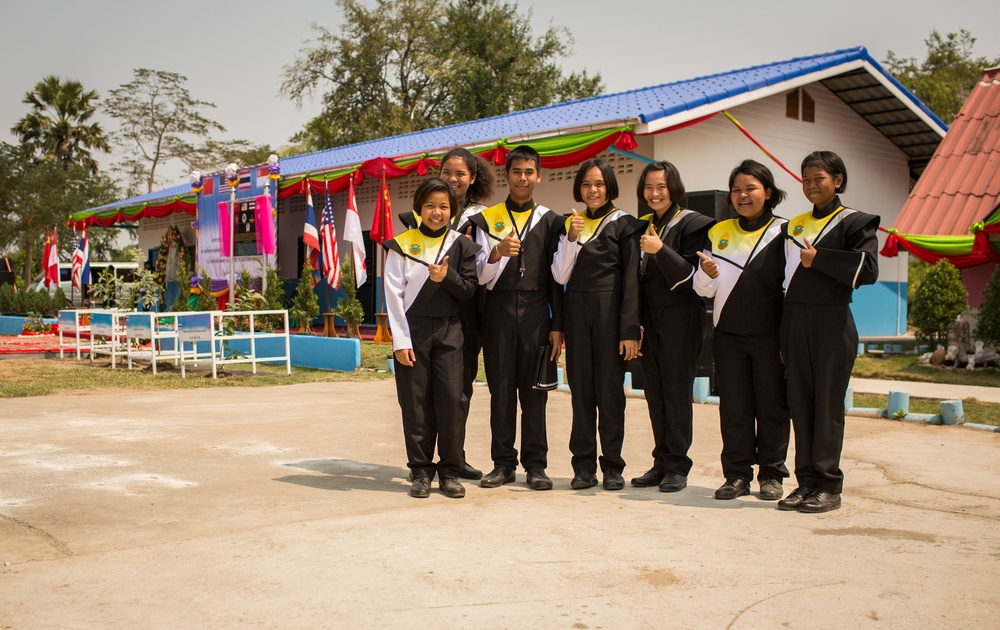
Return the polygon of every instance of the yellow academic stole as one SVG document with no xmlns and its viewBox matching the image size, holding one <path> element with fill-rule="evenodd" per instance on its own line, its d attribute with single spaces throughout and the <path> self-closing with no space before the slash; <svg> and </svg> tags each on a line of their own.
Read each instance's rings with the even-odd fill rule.
<svg viewBox="0 0 1000 630">
<path fill-rule="evenodd" d="M 523 239 L 529 227 L 528 223 L 532 216 L 537 205 L 530 209 L 520 212 L 510 212 L 507 208 L 505 203 L 500 203 L 482 211 L 482 215 L 486 223 L 489 237 L 497 241 L 503 240 L 514 229 L 519 239 Z"/>
<path fill-rule="evenodd" d="M 788 222 L 788 236 L 798 247 L 805 249 L 805 238 L 813 245 L 827 232 L 827 228 L 832 228 L 848 215 L 842 213 L 844 206 L 840 206 L 828 216 L 821 219 L 814 218 L 811 211 L 799 215 Z"/>
</svg>

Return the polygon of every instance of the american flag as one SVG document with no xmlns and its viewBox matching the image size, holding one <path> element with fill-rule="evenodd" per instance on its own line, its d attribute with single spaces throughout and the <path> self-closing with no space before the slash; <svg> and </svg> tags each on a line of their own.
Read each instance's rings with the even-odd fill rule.
<svg viewBox="0 0 1000 630">
<path fill-rule="evenodd" d="M 320 249 L 319 234 L 316 226 L 313 202 L 311 191 L 307 193 L 307 209 L 303 235 L 303 243 L 305 247 L 305 254 L 313 270 L 313 287 L 317 284 L 321 276 L 320 263 Z"/>
<path fill-rule="evenodd" d="M 320 233 L 320 237 L 322 244 L 322 252 L 323 274 L 328 284 L 335 289 L 339 288 L 340 279 L 341 275 L 339 265 L 336 230 L 330 196 L 327 194 L 326 201 L 323 211 L 322 222 Z"/>
</svg>

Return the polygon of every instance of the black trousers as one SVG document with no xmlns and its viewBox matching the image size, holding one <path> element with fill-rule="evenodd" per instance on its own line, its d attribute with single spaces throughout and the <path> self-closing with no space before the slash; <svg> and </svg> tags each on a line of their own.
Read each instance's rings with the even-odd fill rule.
<svg viewBox="0 0 1000 630">
<path fill-rule="evenodd" d="M 723 445 L 721 460 L 724 477 L 751 480 L 753 476 L 753 465 L 758 465 L 758 480 L 775 479 L 780 481 L 790 475 L 785 464 L 790 435 L 790 425 L 784 369 L 779 352 L 779 336 L 777 331 L 768 335 L 735 335 L 716 329 L 714 333 L 713 350 L 720 403 L 720 422 Z"/>
<path fill-rule="evenodd" d="M 622 472 L 626 466 L 621 454 L 625 431 L 625 398 L 623 383 L 626 363 L 619 353 L 619 323 L 622 295 L 618 292 L 584 292 L 568 291 L 564 301 L 564 331 L 566 339 L 566 357 L 567 373 L 572 395 L 572 426 L 569 444 L 574 471 L 596 473 L 599 461 L 602 471 Z M 599 433 L 601 454 L 598 459 L 597 437 Z"/>
<path fill-rule="evenodd" d="M 479 356 L 482 349 L 481 323 L 483 306 L 485 298 L 485 286 L 479 285 L 473 299 L 461 303 L 459 316 L 464 339 L 462 350 L 463 363 L 462 388 L 465 397 L 462 412 L 463 417 L 467 424 L 473 391 L 473 384 L 478 374 L 479 366 Z"/>
<path fill-rule="evenodd" d="M 693 463 L 688 454 L 693 438 L 693 414 L 692 410 L 693 386 L 697 360 L 704 342 L 705 309 L 700 299 L 693 295 L 693 299 L 667 307 L 643 309 L 644 336 L 641 361 L 643 371 L 645 394 L 654 437 L 653 468 L 666 472 L 688 476 Z"/>
<path fill-rule="evenodd" d="M 465 417 L 461 410 L 466 404 L 461 385 L 463 335 L 458 315 L 448 318 L 407 316 L 416 361 L 411 368 L 396 362 L 395 373 L 397 396 L 402 412 L 404 439 L 408 465 L 414 477 L 425 476 L 432 479 L 437 471 L 441 477 L 456 477 L 464 465 Z M 436 467 L 433 461 L 436 444 L 440 461 Z"/>
<path fill-rule="evenodd" d="M 548 343 L 550 316 L 547 291 L 488 291 L 484 308 L 482 332 L 483 338 L 484 367 L 491 396 L 491 454 L 495 465 L 507 468 L 517 468 L 518 452 L 515 446 L 517 431 L 517 403 L 521 405 L 521 446 L 520 460 L 523 467 L 547 467 L 546 405 L 548 392 L 534 389 L 536 361 L 539 346 Z"/>
<path fill-rule="evenodd" d="M 799 486 L 825 490 L 832 493 L 842 493 L 844 475 L 840 467 L 845 425 L 844 401 L 857 351 L 858 335 L 849 304 L 836 305 L 802 304 L 785 302 L 781 330 L 781 348 L 788 380 L 788 400 L 794 429 L 795 451 L 795 474 Z"/>
</svg>

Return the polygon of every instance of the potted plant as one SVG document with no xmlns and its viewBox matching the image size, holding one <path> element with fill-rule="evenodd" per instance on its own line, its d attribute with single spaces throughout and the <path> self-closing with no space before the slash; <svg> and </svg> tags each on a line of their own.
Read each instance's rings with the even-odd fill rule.
<svg viewBox="0 0 1000 630">
<path fill-rule="evenodd" d="M 345 321 L 347 328 L 347 337 L 360 339 L 360 332 L 359 327 L 365 316 L 363 306 L 356 296 L 356 287 L 353 267 L 348 256 L 341 265 L 341 284 L 346 295 L 338 300 L 335 313 Z"/>
<path fill-rule="evenodd" d="M 319 306 L 318 299 L 312 287 L 313 268 L 307 259 L 303 266 L 290 314 L 291 318 L 297 320 L 300 334 L 312 334 L 311 322 L 319 313 Z"/>
</svg>

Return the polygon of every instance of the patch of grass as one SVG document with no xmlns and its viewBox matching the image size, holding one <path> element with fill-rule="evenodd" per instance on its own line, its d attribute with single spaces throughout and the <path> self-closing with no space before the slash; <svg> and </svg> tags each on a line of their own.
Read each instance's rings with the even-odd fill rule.
<svg viewBox="0 0 1000 630">
<path fill-rule="evenodd" d="M 966 422 L 996 426 L 1000 426 L 1000 405 L 991 403 L 982 402 L 973 397 L 962 400 Z M 909 412 L 923 414 L 940 414 L 940 400 L 936 399 L 910 397 Z M 888 402 L 888 396 L 877 394 L 854 394 L 854 406 L 858 408 L 867 408 L 886 409 Z"/>
<path fill-rule="evenodd" d="M 855 360 L 852 376 L 860 378 L 895 380 L 995 387 L 1000 387 L 1000 370 L 993 368 L 983 368 L 972 371 L 942 367 L 924 366 L 918 365 L 918 357 L 914 355 L 896 355 L 885 357 L 862 356 Z"/>
<path fill-rule="evenodd" d="M 291 375 L 286 375 L 284 364 L 259 363 L 256 376 L 249 365 L 228 366 L 218 379 L 212 379 L 210 367 L 187 368 L 187 379 L 181 377 L 180 369 L 165 363 L 158 364 L 158 374 L 154 376 L 150 367 L 143 364 L 141 369 L 127 370 L 127 362 L 112 370 L 109 359 L 100 359 L 92 363 L 88 360 L 19 358 L 0 360 L 0 398 L 42 396 L 71 391 L 118 389 L 183 389 L 217 387 L 261 387 L 316 382 L 356 382 L 386 379 L 393 376 L 386 371 L 386 358 L 391 352 L 391 346 L 362 341 L 362 366 L 354 372 L 335 372 L 293 366 Z"/>
</svg>

